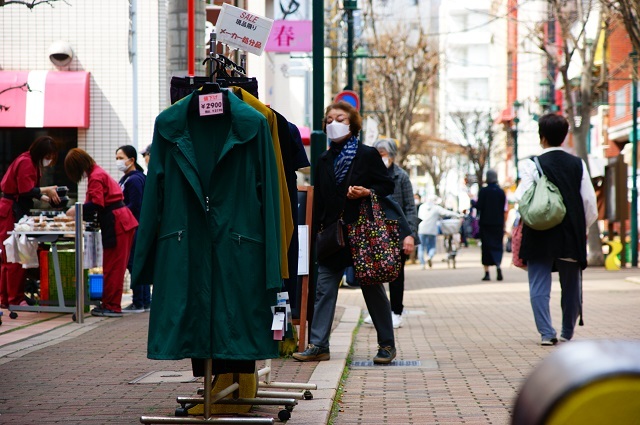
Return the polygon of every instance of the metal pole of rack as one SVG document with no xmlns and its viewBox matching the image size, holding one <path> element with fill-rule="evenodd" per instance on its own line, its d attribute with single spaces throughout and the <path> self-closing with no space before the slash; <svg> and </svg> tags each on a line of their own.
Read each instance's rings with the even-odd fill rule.
<svg viewBox="0 0 640 425">
<path fill-rule="evenodd" d="M 78 201 L 75 205 L 75 267 L 76 283 L 76 323 L 80 324 L 84 323 L 85 288 L 83 260 L 84 250 L 82 212 L 83 204 Z"/>
</svg>

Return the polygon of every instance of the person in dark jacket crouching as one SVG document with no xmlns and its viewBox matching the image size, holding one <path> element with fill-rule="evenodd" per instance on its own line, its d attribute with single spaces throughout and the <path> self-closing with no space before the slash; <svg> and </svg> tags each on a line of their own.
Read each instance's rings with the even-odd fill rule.
<svg viewBox="0 0 640 425">
<path fill-rule="evenodd" d="M 562 326 L 559 341 L 568 341 L 573 337 L 576 321 L 581 312 L 581 271 L 587 267 L 586 237 L 588 228 L 597 218 L 596 196 L 586 165 L 583 160 L 566 152 L 560 147 L 568 132 L 569 124 L 564 117 L 554 114 L 546 114 L 539 119 L 539 131 L 540 141 L 543 151 L 538 157 L 542 170 L 549 180 L 557 186 L 563 198 L 567 213 L 560 224 L 548 230 L 538 231 L 524 225 L 522 235 L 522 244 L 518 255 L 527 262 L 531 304 L 537 329 L 541 336 L 541 345 L 548 346 L 555 345 L 558 341 L 556 330 L 552 326 L 549 304 L 552 279 L 551 273 L 556 270 L 559 274 L 561 289 Z M 523 160 L 520 165 L 521 180 L 515 192 L 516 201 L 520 201 L 525 193 L 539 177 L 534 160 Z"/>
</svg>

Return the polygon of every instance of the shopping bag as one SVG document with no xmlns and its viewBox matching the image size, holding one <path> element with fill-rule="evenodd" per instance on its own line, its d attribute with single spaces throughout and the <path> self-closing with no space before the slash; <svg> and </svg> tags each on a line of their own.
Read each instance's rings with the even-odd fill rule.
<svg viewBox="0 0 640 425">
<path fill-rule="evenodd" d="M 522 242 L 522 226 L 523 226 L 521 218 L 516 218 L 512 231 L 512 235 L 511 239 L 512 243 L 512 262 L 515 266 L 526 270 L 527 266 L 525 262 L 520 258 L 520 250 Z"/>
<path fill-rule="evenodd" d="M 524 194 L 519 205 L 519 211 L 524 222 L 529 227 L 536 230 L 546 230 L 554 227 L 558 225 L 563 221 L 566 211 L 562 196 L 556 185 L 547 179 L 542 170 L 537 157 L 533 158 L 540 175 L 540 177 Z"/>
<path fill-rule="evenodd" d="M 372 194 L 371 196 L 362 200 L 360 206 L 360 212 L 357 220 L 353 223 L 347 225 L 349 242 L 354 265 L 356 279 L 362 285 L 379 284 L 396 280 L 402 266 L 401 257 L 399 225 L 398 220 L 386 220 L 376 195 Z"/>
</svg>

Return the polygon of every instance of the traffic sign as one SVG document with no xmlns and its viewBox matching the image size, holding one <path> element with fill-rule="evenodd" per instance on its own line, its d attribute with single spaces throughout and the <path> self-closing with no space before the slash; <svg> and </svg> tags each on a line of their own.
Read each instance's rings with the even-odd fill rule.
<svg viewBox="0 0 640 425">
<path fill-rule="evenodd" d="M 353 106 L 356 110 L 360 110 L 360 100 L 358 95 L 355 91 L 349 90 L 343 90 L 334 97 L 334 103 L 341 101 L 348 103 Z"/>
</svg>

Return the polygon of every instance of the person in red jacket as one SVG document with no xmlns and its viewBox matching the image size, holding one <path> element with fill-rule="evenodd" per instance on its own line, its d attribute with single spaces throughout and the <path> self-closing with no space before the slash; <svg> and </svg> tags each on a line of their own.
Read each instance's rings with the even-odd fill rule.
<svg viewBox="0 0 640 425">
<path fill-rule="evenodd" d="M 122 317 L 121 303 L 125 271 L 138 222 L 123 202 L 124 196 L 120 186 L 106 171 L 96 164 L 92 157 L 82 149 L 74 148 L 69 151 L 64 162 L 65 171 L 70 180 L 78 183 L 84 177 L 88 179 L 86 198 L 83 208 L 83 220 L 91 220 L 96 215 L 100 225 L 103 248 L 103 270 L 104 278 L 102 300 L 101 305 L 91 310 L 93 316 Z M 75 206 L 66 211 L 68 215 L 75 215 Z"/>
<path fill-rule="evenodd" d="M 38 199 L 56 204 L 60 201 L 57 191 L 57 186 L 39 187 L 42 168 L 55 165 L 58 154 L 58 146 L 54 139 L 47 136 L 43 136 L 36 139 L 31 145 L 28 151 L 18 156 L 10 165 L 0 183 L 0 189 L 2 193 L 0 200 L 0 242 L 8 238 L 7 232 L 14 231 L 14 224 L 33 207 L 33 199 Z M 25 272 L 20 263 L 8 263 L 3 244 L 0 248 L 2 252 L 0 259 L 0 308 L 6 308 L 10 305 L 26 305 L 24 292 Z"/>
</svg>

